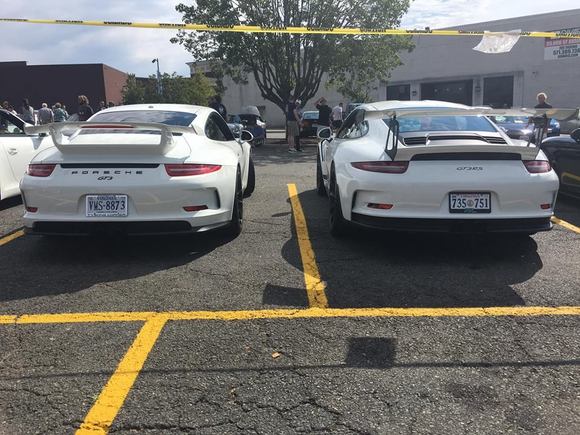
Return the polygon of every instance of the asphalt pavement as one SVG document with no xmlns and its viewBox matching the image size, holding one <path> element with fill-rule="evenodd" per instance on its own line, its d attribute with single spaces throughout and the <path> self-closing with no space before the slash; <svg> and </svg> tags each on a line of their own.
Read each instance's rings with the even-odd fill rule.
<svg viewBox="0 0 580 435">
<path fill-rule="evenodd" d="M 18 199 L 0 203 L 0 234 L 16 234 L 0 246 L 0 434 L 63 433 L 227 434 L 318 433 L 357 434 L 580 433 L 580 233 L 557 224 L 552 231 L 525 238 L 377 233 L 358 229 L 345 239 L 336 240 L 328 234 L 328 203 L 315 192 L 315 147 L 307 142 L 304 153 L 289 154 L 278 136 L 254 151 L 257 180 L 256 192 L 244 202 L 245 219 L 243 233 L 232 241 L 215 234 L 164 237 L 48 238 L 18 235 L 22 205 Z M 580 201 L 560 198 L 556 214 L 575 228 L 580 226 Z M 297 194 L 291 201 L 288 184 L 296 186 Z"/>
</svg>

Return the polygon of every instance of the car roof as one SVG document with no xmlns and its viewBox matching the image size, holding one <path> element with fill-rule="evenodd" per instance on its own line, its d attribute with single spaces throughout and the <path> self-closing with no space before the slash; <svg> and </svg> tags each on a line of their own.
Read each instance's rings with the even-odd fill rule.
<svg viewBox="0 0 580 435">
<path fill-rule="evenodd" d="M 365 104 L 358 107 L 360 109 L 380 111 L 385 110 L 399 109 L 416 108 L 466 108 L 471 107 L 465 105 L 448 102 L 432 100 L 410 101 L 405 101 L 392 100 L 388 101 L 383 101 Z"/>
<path fill-rule="evenodd" d="M 181 112 L 196 114 L 200 114 L 204 112 L 210 112 L 214 110 L 210 108 L 202 106 L 179 104 L 161 104 L 154 103 L 150 104 L 137 104 L 117 106 L 105 109 L 97 113 L 106 113 L 119 112 L 131 110 L 134 111 L 152 111 L 157 110 Z"/>
</svg>

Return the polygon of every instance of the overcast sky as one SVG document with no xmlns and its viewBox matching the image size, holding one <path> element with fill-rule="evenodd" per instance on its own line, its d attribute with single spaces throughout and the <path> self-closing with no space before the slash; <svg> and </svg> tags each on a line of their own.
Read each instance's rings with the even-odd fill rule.
<svg viewBox="0 0 580 435">
<path fill-rule="evenodd" d="M 146 76 L 155 72 L 155 67 L 150 61 L 159 57 L 161 69 L 166 72 L 188 75 L 189 71 L 185 63 L 192 59 L 182 47 L 170 43 L 169 39 L 176 33 L 170 30 L 128 29 L 5 23 L 0 23 L 0 38 L 3 42 L 0 51 L 0 61 L 25 60 L 32 64 L 87 63 L 105 63 L 120 70 Z M 17 1 L 2 0 L 1 17 L 16 18 L 102 20 L 180 22 L 180 16 L 173 7 L 180 1 L 164 0 L 38 0 Z M 512 17 L 577 8 L 579 0 L 560 0 L 555 3 L 544 0 L 414 0 L 402 23 L 403 27 L 418 28 L 426 27 L 437 28 Z M 523 29 L 528 30 L 552 30 L 548 29 Z"/>
</svg>

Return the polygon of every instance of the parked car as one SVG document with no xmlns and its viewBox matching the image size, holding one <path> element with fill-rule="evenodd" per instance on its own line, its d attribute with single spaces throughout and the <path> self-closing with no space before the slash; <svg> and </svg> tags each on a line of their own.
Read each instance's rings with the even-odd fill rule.
<svg viewBox="0 0 580 435">
<path fill-rule="evenodd" d="M 0 109 L 0 200 L 19 195 L 20 191 L 19 183 L 26 171 L 28 165 L 32 158 L 39 152 L 48 147 L 52 146 L 50 139 L 36 134 L 26 134 L 24 128 L 30 125 L 17 116 L 3 109 Z"/>
<path fill-rule="evenodd" d="M 560 180 L 560 192 L 580 198 L 580 127 L 569 135 L 565 135 L 545 139 L 542 143 L 542 149 L 549 159 Z"/>
<path fill-rule="evenodd" d="M 244 130 L 244 127 L 238 115 L 228 115 L 228 122 L 227 124 L 228 126 L 232 132 L 235 138 L 241 138 L 242 131 Z"/>
<path fill-rule="evenodd" d="M 329 129 L 321 129 L 317 165 L 317 192 L 322 195 L 327 194 L 330 201 L 330 232 L 336 236 L 344 234 L 351 224 L 391 230 L 425 231 L 506 232 L 534 233 L 551 229 L 551 218 L 559 184 L 546 156 L 539 148 L 523 141 L 511 139 L 484 115 L 484 109 L 437 101 L 389 101 L 362 105 L 352 112 L 334 136 Z"/>
<path fill-rule="evenodd" d="M 305 138 L 310 137 L 316 137 L 317 133 L 318 126 L 319 112 L 317 111 L 305 111 L 302 116 L 302 123 L 300 132 L 300 136 Z"/>
<path fill-rule="evenodd" d="M 513 139 L 518 139 L 527 140 L 531 136 L 535 126 L 530 122 L 530 118 L 525 116 L 508 116 L 498 115 L 491 118 L 499 127 L 503 129 L 508 136 Z M 548 137 L 556 136 L 560 136 L 560 123 L 554 119 L 550 119 L 547 134 Z"/>
<path fill-rule="evenodd" d="M 223 119 L 215 110 L 206 107 L 170 104 L 120 106 L 103 110 L 95 114 L 85 123 L 61 123 L 24 128 L 30 134 L 49 133 L 54 146 L 44 150 L 33 159 L 21 183 L 21 188 L 25 205 L 24 226 L 28 234 L 86 234 L 103 231 L 119 231 L 129 233 L 180 233 L 197 232 L 223 228 L 233 237 L 241 231 L 243 219 L 243 198 L 254 192 L 255 178 L 250 146 L 251 134 L 243 131 L 241 140 L 236 140 Z"/>
<path fill-rule="evenodd" d="M 253 145 L 257 147 L 263 145 L 267 137 L 266 128 L 267 127 L 266 123 L 262 118 L 258 109 L 256 106 L 244 106 L 238 115 L 238 116 L 245 129 L 249 131 L 254 136 Z"/>
</svg>

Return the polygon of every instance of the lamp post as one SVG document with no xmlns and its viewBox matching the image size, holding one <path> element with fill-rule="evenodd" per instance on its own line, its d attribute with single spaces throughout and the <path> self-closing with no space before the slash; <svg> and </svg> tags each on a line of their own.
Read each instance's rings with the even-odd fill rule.
<svg viewBox="0 0 580 435">
<path fill-rule="evenodd" d="M 157 63 L 157 92 L 159 96 L 161 96 L 163 91 L 162 86 L 160 70 L 159 64 L 159 60 L 160 59 L 156 58 L 152 60 L 152 63 Z"/>
</svg>

